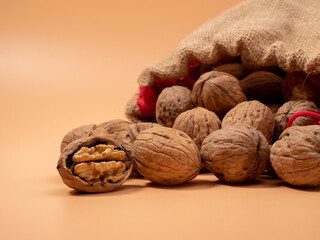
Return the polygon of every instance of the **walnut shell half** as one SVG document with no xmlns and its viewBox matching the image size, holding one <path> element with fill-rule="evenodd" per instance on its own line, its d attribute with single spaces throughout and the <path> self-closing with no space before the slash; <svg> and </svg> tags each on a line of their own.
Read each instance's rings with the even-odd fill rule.
<svg viewBox="0 0 320 240">
<path fill-rule="evenodd" d="M 72 142 L 80 138 L 87 137 L 91 136 L 93 132 L 96 128 L 96 124 L 91 124 L 89 125 L 84 125 L 76 128 L 70 131 L 63 137 L 60 147 L 60 153 L 62 153 L 63 152 L 65 147 Z"/>
<path fill-rule="evenodd" d="M 111 140 L 103 136 L 93 136 L 85 138 L 80 138 L 67 145 L 60 157 L 58 163 L 57 168 L 62 179 L 65 184 L 70 187 L 77 190 L 90 193 L 105 192 L 110 191 L 119 187 L 124 183 L 131 173 L 133 165 L 130 156 L 123 147 L 117 145 Z"/>
<path fill-rule="evenodd" d="M 309 126 L 297 126 L 288 128 L 280 135 L 280 139 L 274 143 L 271 149 L 271 155 L 270 157 L 271 163 L 277 175 L 286 182 L 292 185 L 307 187 L 320 187 L 320 125 L 311 125 Z"/>
<path fill-rule="evenodd" d="M 263 134 L 251 126 L 243 125 L 235 125 L 228 128 L 218 130 L 212 133 L 203 141 L 200 153 L 207 169 L 211 170 L 221 181 L 229 183 L 238 183 L 251 181 L 255 179 L 265 170 L 267 162 L 269 161 L 269 145 Z"/>
<path fill-rule="evenodd" d="M 174 185 L 183 183 L 193 179 L 197 176 L 200 170 L 201 164 L 200 156 L 198 148 L 189 136 L 183 132 L 175 129 L 163 127 L 154 127 L 156 128 L 151 128 L 144 131 L 139 134 L 134 142 L 132 150 L 132 155 L 138 172 L 147 179 L 159 185 Z"/>
</svg>

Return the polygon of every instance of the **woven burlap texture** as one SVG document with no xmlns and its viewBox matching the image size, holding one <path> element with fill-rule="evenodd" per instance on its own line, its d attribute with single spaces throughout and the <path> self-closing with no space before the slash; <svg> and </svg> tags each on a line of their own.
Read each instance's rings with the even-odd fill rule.
<svg viewBox="0 0 320 240">
<path fill-rule="evenodd" d="M 248 0 L 228 10 L 217 17 L 208 21 L 183 39 L 173 52 L 165 59 L 159 63 L 147 67 L 138 78 L 139 86 L 153 85 L 155 78 L 166 79 L 170 79 L 183 77 L 188 72 L 188 63 L 192 60 L 198 60 L 204 63 L 213 64 L 217 64 L 220 60 L 226 56 L 240 56 L 250 62 L 255 66 L 277 66 L 288 72 L 301 71 L 308 73 L 320 73 L 320 0 Z M 138 94 L 136 94 L 128 103 L 126 109 L 126 114 L 129 119 L 133 121 L 138 121 L 142 119 L 136 102 Z"/>
</svg>

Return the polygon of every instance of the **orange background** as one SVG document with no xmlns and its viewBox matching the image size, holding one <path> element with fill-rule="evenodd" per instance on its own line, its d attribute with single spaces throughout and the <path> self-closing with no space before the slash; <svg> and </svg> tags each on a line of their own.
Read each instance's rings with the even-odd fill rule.
<svg viewBox="0 0 320 240">
<path fill-rule="evenodd" d="M 131 179 L 119 190 L 110 193 L 90 195 L 79 193 L 63 185 L 56 169 L 61 138 L 70 130 L 83 124 L 98 123 L 117 118 L 124 118 L 125 103 L 138 88 L 136 79 L 144 68 L 165 58 L 185 36 L 207 20 L 242 1 L 240 0 L 158 1 L 142 0 L 94 1 L 30 0 L 26 1 L 2 0 L 0 6 L 0 103 L 1 109 L 0 140 L 1 158 L 0 239 L 309 239 L 320 239 L 319 221 L 320 217 L 320 189 L 306 190 L 289 187 L 278 181 L 262 178 L 254 184 L 233 186 L 220 184 L 212 174 L 205 174 L 182 186 L 168 187 L 155 186 L 142 179 Z"/>
</svg>

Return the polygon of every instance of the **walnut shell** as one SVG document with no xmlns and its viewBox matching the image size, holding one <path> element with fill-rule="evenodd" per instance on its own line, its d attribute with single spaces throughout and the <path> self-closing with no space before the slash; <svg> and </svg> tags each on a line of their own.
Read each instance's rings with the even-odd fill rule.
<svg viewBox="0 0 320 240">
<path fill-rule="evenodd" d="M 201 145 L 206 136 L 216 130 L 220 129 L 221 125 L 221 121 L 216 114 L 206 109 L 201 107 L 195 108 L 182 113 L 177 117 L 174 123 L 173 128 L 184 132 L 193 140 L 200 150 Z"/>
<path fill-rule="evenodd" d="M 286 101 L 295 100 L 307 100 L 312 101 L 319 106 L 320 106 L 320 74 L 316 75 L 308 75 L 302 72 L 295 72 L 293 73 L 287 73 L 286 77 L 284 79 L 282 87 L 282 92 L 283 96 Z"/>
<path fill-rule="evenodd" d="M 62 153 L 67 145 L 76 140 L 80 138 L 87 137 L 91 136 L 93 132 L 96 128 L 96 124 L 92 124 L 88 125 L 84 125 L 76 128 L 70 131 L 63 137 L 60 147 L 60 153 Z"/>
<path fill-rule="evenodd" d="M 240 87 L 238 79 L 229 74 L 221 72 L 216 71 L 212 71 L 202 75 L 199 79 L 195 84 L 192 91 L 192 101 L 196 106 L 203 107 L 217 114 L 220 119 L 231 109 L 239 103 L 246 100 L 246 98 Z"/>
<path fill-rule="evenodd" d="M 283 79 L 277 75 L 271 72 L 263 71 L 258 71 L 252 73 L 240 81 L 240 85 L 242 89 L 248 100 L 257 100 L 265 104 L 274 102 L 278 102 L 282 103 L 283 101 L 282 97 L 281 92 L 282 83 Z"/>
<path fill-rule="evenodd" d="M 266 138 L 269 143 L 271 143 L 273 138 L 274 130 L 275 123 L 273 115 L 270 109 L 265 105 L 258 101 L 255 100 L 251 101 L 242 102 L 228 112 L 224 118 L 223 118 L 221 126 L 224 128 L 237 124 L 245 124 L 253 127 L 260 131 Z"/>
<path fill-rule="evenodd" d="M 70 187 L 77 190 L 90 193 L 105 192 L 110 191 L 119 187 L 124 183 L 129 176 L 132 170 L 133 165 L 130 156 L 126 152 L 124 148 L 115 144 L 112 140 L 103 136 L 89 136 L 91 137 L 80 138 L 72 142 L 66 146 L 64 150 L 59 159 L 58 163 L 57 168 L 62 179 L 65 184 Z M 82 163 L 75 162 L 74 157 L 76 153 L 84 147 L 94 147 L 100 144 L 104 144 L 116 146 L 117 151 L 121 151 L 125 157 L 119 162 L 117 158 L 111 159 L 92 161 L 87 163 L 93 165 L 91 164 L 112 163 L 121 163 L 124 168 L 123 172 L 121 172 L 121 177 L 113 181 L 105 179 L 106 175 L 102 175 L 86 181 L 87 174 L 83 175 L 77 175 L 75 171 L 75 167 L 80 164 L 84 164 Z M 111 177 L 113 172 L 111 168 Z M 105 166 L 102 167 L 106 168 Z"/>
<path fill-rule="evenodd" d="M 134 142 L 132 150 L 132 156 L 135 162 L 136 166 L 138 172 L 147 179 L 159 185 L 174 185 L 183 183 L 193 179 L 197 176 L 200 170 L 201 162 L 198 148 L 189 136 L 181 131 L 175 129 L 163 127 L 154 127 L 156 128 L 151 128 L 144 131 L 139 134 Z"/>
<path fill-rule="evenodd" d="M 255 179 L 265 170 L 267 162 L 269 158 L 270 149 L 267 141 L 263 134 L 251 126 L 243 125 L 235 125 L 228 128 L 218 130 L 212 133 L 203 141 L 200 153 L 204 162 L 206 168 L 213 172 L 221 181 L 229 183 L 238 183 L 251 181 Z"/>
<path fill-rule="evenodd" d="M 237 78 L 237 79 L 241 79 L 245 77 L 248 73 L 248 72 L 241 63 L 230 63 L 226 64 L 220 65 L 214 68 L 215 71 L 224 72 L 229 74 Z"/>
<path fill-rule="evenodd" d="M 115 142 L 119 145 L 120 145 L 124 146 L 129 153 L 130 155 L 130 149 L 131 143 L 130 136 L 128 132 L 128 127 L 133 124 L 127 121 L 120 119 L 114 119 L 116 120 L 111 120 L 97 125 L 95 130 L 93 131 L 92 135 L 99 135 L 107 137 Z"/>
<path fill-rule="evenodd" d="M 300 111 L 311 111 L 315 112 L 320 113 L 320 109 L 311 101 L 303 100 L 299 100 L 295 101 L 291 101 L 287 102 L 280 107 L 277 112 L 275 116 L 275 138 L 278 139 L 281 133 L 286 129 L 288 121 L 292 116 L 294 114 Z M 318 120 L 314 118 L 310 117 L 299 117 L 293 122 L 292 126 L 300 126 L 313 125 L 318 123 Z"/>
<path fill-rule="evenodd" d="M 171 128 L 177 116 L 181 113 L 194 107 L 191 98 L 191 90 L 185 87 L 179 86 L 171 86 L 173 87 L 168 87 L 162 90 L 162 91 L 158 97 L 156 104 L 156 117 L 157 123 Z"/>
<path fill-rule="evenodd" d="M 277 174 L 281 179 L 290 184 L 295 186 L 312 187 L 320 187 L 320 181 L 320 125 L 312 125 L 310 126 L 297 126 L 286 129 L 281 135 L 279 140 L 274 143 L 271 149 L 271 155 L 270 157 L 272 165 Z"/>
</svg>

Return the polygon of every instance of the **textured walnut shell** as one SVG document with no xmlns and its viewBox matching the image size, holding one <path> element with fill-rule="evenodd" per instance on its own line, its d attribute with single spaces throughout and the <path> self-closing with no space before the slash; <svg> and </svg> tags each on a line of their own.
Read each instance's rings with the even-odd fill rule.
<svg viewBox="0 0 320 240">
<path fill-rule="evenodd" d="M 114 119 L 116 120 L 111 120 L 97 125 L 95 130 L 93 131 L 92 135 L 101 135 L 107 137 L 115 142 L 119 145 L 120 145 L 124 146 L 127 150 L 127 147 L 130 154 L 130 149 L 131 143 L 130 136 L 128 132 L 128 128 L 132 123 L 129 122 L 121 119 Z"/>
<path fill-rule="evenodd" d="M 193 140 L 200 150 L 202 141 L 206 138 L 205 137 L 214 131 L 220 129 L 221 125 L 221 121 L 216 114 L 206 109 L 201 107 L 195 108 L 182 113 L 177 117 L 174 123 L 173 128 L 184 132 Z"/>
<path fill-rule="evenodd" d="M 164 127 L 157 127 L 155 128 L 147 129 L 139 134 L 134 142 L 132 150 L 132 156 L 135 162 L 136 166 L 138 172 L 147 179 L 159 185 L 174 185 L 186 182 L 196 177 L 200 170 L 201 164 L 199 151 L 196 145 L 188 135 L 178 130 Z"/>
<path fill-rule="evenodd" d="M 320 106 L 320 74 L 316 75 L 308 75 L 302 72 L 296 72 L 292 73 L 287 73 L 286 77 L 284 79 L 282 88 L 282 92 L 283 96 L 286 101 L 295 100 L 307 100 L 312 101 L 315 103 L 319 106 Z"/>
<path fill-rule="evenodd" d="M 199 79 L 195 84 L 192 91 L 192 101 L 196 106 L 203 107 L 217 114 L 221 118 L 231 109 L 239 103 L 245 101 L 246 98 L 240 87 L 238 79 L 229 74 L 221 72 L 216 71 L 212 71 L 202 75 Z"/>
<path fill-rule="evenodd" d="M 174 86 L 172 87 L 168 87 L 163 90 L 158 97 L 156 104 L 156 119 L 158 123 L 164 126 L 171 127 L 173 124 L 177 116 L 181 113 L 194 107 L 191 98 L 191 92 L 188 88 L 180 86 Z"/>
<path fill-rule="evenodd" d="M 226 64 L 220 65 L 214 68 L 215 71 L 224 72 L 229 74 L 237 78 L 237 79 L 241 79 L 245 77 L 248 73 L 248 72 L 241 63 L 230 63 Z"/>
<path fill-rule="evenodd" d="M 278 139 L 281 133 L 286 129 L 288 121 L 292 116 L 294 114 L 300 111 L 311 111 L 315 112 L 320 113 L 320 109 L 311 101 L 303 100 L 299 100 L 295 101 L 291 101 L 287 102 L 280 107 L 277 112 L 275 116 L 275 138 Z M 313 125 L 318 123 L 318 120 L 314 118 L 310 117 L 299 117 L 293 122 L 292 126 L 300 126 Z"/>
<path fill-rule="evenodd" d="M 235 125 L 228 128 L 218 130 L 212 133 L 203 141 L 200 153 L 205 164 L 205 167 L 214 173 L 221 181 L 229 183 L 238 183 L 251 181 L 255 179 L 265 170 L 267 162 L 269 159 L 270 148 L 268 142 L 261 132 L 250 126 L 244 125 Z"/>
<path fill-rule="evenodd" d="M 278 176 L 286 182 L 292 185 L 307 187 L 320 187 L 320 125 L 313 125 L 311 126 L 297 126 L 286 129 L 281 135 L 279 140 L 274 143 L 271 149 L 271 155 L 270 157 L 272 165 Z"/>
<path fill-rule="evenodd" d="M 283 79 L 277 75 L 271 72 L 263 71 L 258 71 L 252 73 L 240 81 L 240 85 L 242 89 L 248 100 L 257 100 L 265 104 L 274 102 L 278 102 L 282 103 L 283 101 L 282 97 L 281 92 L 282 83 Z"/>
<path fill-rule="evenodd" d="M 115 189 L 121 186 L 126 180 L 129 176 L 132 170 L 133 165 L 130 156 L 126 154 L 127 157 L 125 161 L 126 169 L 124 173 L 124 177 L 121 181 L 114 183 L 97 181 L 93 182 L 89 182 L 81 178 L 74 174 L 72 167 L 73 162 L 72 157 L 81 147 L 85 146 L 89 147 L 100 143 L 116 145 L 112 140 L 103 136 L 92 136 L 84 138 L 80 138 L 72 142 L 66 146 L 64 150 L 59 159 L 58 163 L 57 168 L 62 179 L 65 184 L 71 188 L 81 191 L 90 193 L 107 192 Z M 125 149 L 120 146 L 116 146 L 122 149 L 125 151 Z"/>
<path fill-rule="evenodd" d="M 91 136 L 93 132 L 96 128 L 96 124 L 91 124 L 89 125 L 84 125 L 76 128 L 70 131 L 66 134 L 62 140 L 60 147 L 60 153 L 62 153 L 65 147 L 72 142 L 80 138 L 87 137 Z"/>
<path fill-rule="evenodd" d="M 275 123 L 273 115 L 270 109 L 265 105 L 258 101 L 255 100 L 243 102 L 239 104 L 234 108 L 229 111 L 223 119 L 221 124 L 222 128 L 226 128 L 232 125 L 239 124 L 245 124 L 253 127 L 261 132 L 266 138 L 269 143 L 271 143 L 273 138 L 274 130 Z"/>
</svg>

